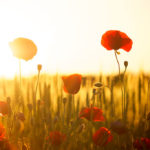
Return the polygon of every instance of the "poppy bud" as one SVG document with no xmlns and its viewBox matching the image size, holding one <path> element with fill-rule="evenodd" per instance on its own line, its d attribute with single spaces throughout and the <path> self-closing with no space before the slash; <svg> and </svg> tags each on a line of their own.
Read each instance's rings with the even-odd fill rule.
<svg viewBox="0 0 150 150">
<path fill-rule="evenodd" d="M 39 64 L 37 66 L 38 71 L 40 72 L 42 68 L 42 66 L 43 65 Z"/>
<path fill-rule="evenodd" d="M 103 84 L 99 82 L 97 83 L 95 83 L 94 86 L 99 87 L 99 88 L 103 86 Z"/>
<path fill-rule="evenodd" d="M 63 104 L 65 105 L 67 101 L 67 98 L 63 98 Z"/>
<path fill-rule="evenodd" d="M 128 61 L 124 61 L 124 65 L 127 69 L 128 63 Z"/>
</svg>

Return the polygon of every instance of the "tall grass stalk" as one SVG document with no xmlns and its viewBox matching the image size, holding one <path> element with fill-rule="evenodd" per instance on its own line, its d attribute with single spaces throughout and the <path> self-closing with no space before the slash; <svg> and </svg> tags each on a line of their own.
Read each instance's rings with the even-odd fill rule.
<svg viewBox="0 0 150 150">
<path fill-rule="evenodd" d="M 19 72 L 20 84 L 20 92 L 21 90 L 22 79 L 21 74 L 21 59 L 19 59 Z"/>
</svg>

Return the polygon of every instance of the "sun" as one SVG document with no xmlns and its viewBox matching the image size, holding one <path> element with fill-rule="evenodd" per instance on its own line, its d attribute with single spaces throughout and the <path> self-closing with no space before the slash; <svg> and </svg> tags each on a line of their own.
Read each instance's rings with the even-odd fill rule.
<svg viewBox="0 0 150 150">
<path fill-rule="evenodd" d="M 13 56 L 8 44 L 8 40 L 5 39 L 7 38 L 2 37 L 2 34 L 0 37 L 0 44 L 1 42 L 0 47 L 0 76 L 7 77 L 13 77 L 16 73 L 18 65 L 17 64 L 17 59 L 16 61 L 14 57 L 13 59 Z"/>
</svg>

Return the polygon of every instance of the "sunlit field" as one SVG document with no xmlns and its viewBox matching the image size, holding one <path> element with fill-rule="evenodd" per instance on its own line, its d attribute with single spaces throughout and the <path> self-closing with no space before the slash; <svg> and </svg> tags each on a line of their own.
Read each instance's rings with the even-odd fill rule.
<svg viewBox="0 0 150 150">
<path fill-rule="evenodd" d="M 127 150 L 134 149 L 133 144 L 135 140 L 144 137 L 150 138 L 150 124 L 148 115 L 149 109 L 148 105 L 149 91 L 149 82 L 150 76 L 143 73 L 136 75 L 129 73 L 125 75 L 124 79 L 126 87 L 126 93 L 125 95 L 126 99 L 123 123 L 126 127 L 124 125 L 118 126 L 118 130 L 122 130 L 123 133 L 117 133 L 114 126 L 113 129 L 112 124 L 119 119 L 122 119 L 122 108 L 121 93 L 118 75 L 105 76 L 101 75 L 95 76 L 82 76 L 82 82 L 80 91 L 75 95 L 66 94 L 63 90 L 63 82 L 61 76 L 59 75 L 52 76 L 44 74 L 40 75 L 39 85 L 37 89 L 37 94 L 35 99 L 35 91 L 37 83 L 37 76 L 25 78 L 22 78 L 22 92 L 20 91 L 19 84 L 17 77 L 12 80 L 2 79 L 0 81 L 0 91 L 1 99 L 8 103 L 8 113 L 5 107 L 5 111 L 1 107 L 1 112 L 7 112 L 1 119 L 1 123 L 4 125 L 6 132 L 6 139 L 11 145 L 12 149 L 27 149 L 32 150 L 39 149 L 39 150 L 43 149 L 47 150 L 52 149 L 83 149 L 88 150 L 100 149 L 107 150 L 114 149 Z M 100 127 L 104 127 L 110 130 L 113 140 L 105 146 L 98 146 L 94 144 L 92 137 L 96 130 L 98 130 Z M 82 109 L 87 107 L 89 108 L 93 106 L 102 109 L 105 120 L 103 121 L 91 121 L 84 118 L 80 118 L 79 115 Z M 53 143 L 49 133 L 54 131 L 60 131 L 65 137 L 64 139 L 56 136 Z M 107 137 L 105 137 L 101 137 L 104 143 Z M 1 146 L 6 144 L 1 143 Z M 97 83 L 95 87 L 95 83 Z"/>
<path fill-rule="evenodd" d="M 0 102 L 0 148 L 3 150 L 56 150 L 75 150 L 79 149 L 84 150 L 95 150 L 99 149 L 108 150 L 112 149 L 121 150 L 150 150 L 150 114 L 149 99 L 150 75 L 143 72 L 136 74 L 127 72 L 128 66 L 128 61 L 124 61 L 124 71 L 121 70 L 121 66 L 119 61 L 120 49 L 130 53 L 132 48 L 133 42 L 127 34 L 118 30 L 108 30 L 101 36 L 101 45 L 108 51 L 114 51 L 114 56 L 116 60 L 118 68 L 118 74 L 105 75 L 101 73 L 98 75 L 87 75 L 76 73 L 63 75 L 58 73 L 55 75 L 46 74 L 42 73 L 42 64 L 37 64 L 37 75 L 26 77 L 22 76 L 22 71 L 21 60 L 28 61 L 33 59 L 37 53 L 37 46 L 32 40 L 21 37 L 15 39 L 9 43 L 13 56 L 19 59 L 19 74 L 12 79 L 2 78 L 0 81 L 0 96 L 2 100 Z"/>
<path fill-rule="evenodd" d="M 150 46 L 149 42 L 150 26 L 150 0 L 93 0 L 54 0 L 6 0 L 0 2 L 0 108 L 0 150 L 150 150 L 150 65 L 149 61 L 150 55 Z"/>
</svg>

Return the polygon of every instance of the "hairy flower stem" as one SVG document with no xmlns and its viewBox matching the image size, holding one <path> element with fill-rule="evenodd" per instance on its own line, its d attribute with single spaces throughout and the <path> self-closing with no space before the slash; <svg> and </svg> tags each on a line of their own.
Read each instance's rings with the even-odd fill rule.
<svg viewBox="0 0 150 150">
<path fill-rule="evenodd" d="M 39 83 L 40 71 L 38 71 L 38 76 L 36 85 L 35 94 L 33 101 L 34 113 L 36 112 L 36 98 L 38 85 Z"/>
<path fill-rule="evenodd" d="M 123 86 L 121 78 L 120 68 L 120 64 L 117 56 L 117 52 L 118 51 L 114 50 L 116 60 L 118 65 L 119 75 L 119 79 L 121 83 L 121 88 L 122 96 L 122 118 L 124 118 L 124 98 L 123 87 L 122 86 Z"/>
</svg>

